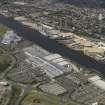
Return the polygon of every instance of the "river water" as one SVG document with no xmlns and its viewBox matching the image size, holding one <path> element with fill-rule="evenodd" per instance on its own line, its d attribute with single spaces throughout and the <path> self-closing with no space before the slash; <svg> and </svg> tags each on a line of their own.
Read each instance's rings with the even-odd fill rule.
<svg viewBox="0 0 105 105">
<path fill-rule="evenodd" d="M 82 65 L 91 69 L 94 69 L 99 72 L 103 75 L 105 75 L 105 64 L 101 62 L 99 62 L 94 59 L 79 52 L 78 52 L 66 47 L 65 45 L 61 44 L 60 44 L 56 41 L 52 39 L 50 39 L 47 37 L 46 37 L 39 32 L 26 26 L 25 26 L 18 22 L 10 18 L 5 17 L 1 15 L 0 16 L 0 23 L 10 28 L 16 32 L 22 37 L 24 37 L 24 38 L 34 42 L 36 44 L 51 52 L 60 54 L 68 59 L 72 60 Z"/>
</svg>

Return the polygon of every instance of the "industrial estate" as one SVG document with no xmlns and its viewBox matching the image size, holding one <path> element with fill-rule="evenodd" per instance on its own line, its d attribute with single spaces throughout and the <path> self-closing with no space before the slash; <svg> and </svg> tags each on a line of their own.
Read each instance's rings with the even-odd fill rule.
<svg viewBox="0 0 105 105">
<path fill-rule="evenodd" d="M 100 0 L 76 0 L 60 0 L 62 1 L 56 0 L 1 0 L 0 3 L 0 105 L 105 105 L 105 34 L 105 28 L 104 24 L 105 18 L 105 14 L 104 1 L 98 2 Z"/>
</svg>

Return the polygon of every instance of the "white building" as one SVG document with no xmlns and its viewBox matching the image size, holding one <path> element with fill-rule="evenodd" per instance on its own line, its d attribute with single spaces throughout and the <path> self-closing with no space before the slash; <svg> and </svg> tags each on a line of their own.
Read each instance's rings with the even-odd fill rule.
<svg viewBox="0 0 105 105">
<path fill-rule="evenodd" d="M 42 85 L 39 87 L 42 91 L 55 95 L 60 95 L 66 93 L 67 91 L 65 88 L 56 83 L 49 83 Z"/>
<path fill-rule="evenodd" d="M 103 80 L 98 76 L 94 76 L 88 79 L 88 80 L 97 87 L 103 90 L 105 90 L 105 81 Z"/>
<path fill-rule="evenodd" d="M 7 31 L 3 37 L 2 42 L 1 43 L 5 44 L 9 44 L 13 43 L 17 44 L 17 42 L 21 41 L 21 39 L 18 35 L 17 37 L 17 34 L 12 31 Z"/>
</svg>

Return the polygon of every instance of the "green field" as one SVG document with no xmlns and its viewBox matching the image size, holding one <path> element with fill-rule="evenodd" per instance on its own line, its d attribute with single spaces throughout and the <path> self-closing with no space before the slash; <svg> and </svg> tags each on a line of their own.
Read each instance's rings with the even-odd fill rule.
<svg viewBox="0 0 105 105">
<path fill-rule="evenodd" d="M 11 65 L 11 58 L 7 55 L 4 54 L 0 55 L 0 73 L 5 70 L 5 69 Z"/>
<path fill-rule="evenodd" d="M 48 95 L 38 91 L 32 91 L 28 93 L 24 98 L 20 105 L 30 105 L 36 103 L 41 103 L 43 105 L 72 105 L 67 102 L 63 102 L 60 100 L 61 99 L 56 96 Z"/>
<path fill-rule="evenodd" d="M 21 93 L 21 88 L 18 86 L 14 86 L 16 85 L 12 86 L 12 94 L 10 98 L 10 100 L 8 104 L 9 105 L 15 105 L 15 103 L 19 97 L 19 96 Z"/>
<path fill-rule="evenodd" d="M 10 29 L 0 24 L 0 33 L 3 33 L 9 30 Z"/>
<path fill-rule="evenodd" d="M 0 49 L 0 74 L 2 72 L 11 65 L 12 59 L 1 47 Z"/>
</svg>

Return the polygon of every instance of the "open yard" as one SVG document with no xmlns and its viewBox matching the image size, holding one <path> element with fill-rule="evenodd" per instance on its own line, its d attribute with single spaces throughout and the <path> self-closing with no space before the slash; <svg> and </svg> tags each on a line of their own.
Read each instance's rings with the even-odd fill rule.
<svg viewBox="0 0 105 105">
<path fill-rule="evenodd" d="M 10 54 L 7 54 L 1 47 L 0 49 L 0 74 L 2 72 L 11 65 L 12 61 L 12 58 L 8 55 Z"/>
<path fill-rule="evenodd" d="M 6 69 L 6 68 L 10 66 L 11 62 L 11 58 L 7 55 L 0 55 L 0 72 L 1 72 Z"/>
<path fill-rule="evenodd" d="M 9 30 L 10 29 L 2 25 L 0 25 L 0 33 L 3 33 Z"/>
<path fill-rule="evenodd" d="M 67 101 L 66 103 L 61 101 L 60 98 L 59 98 L 56 96 L 48 95 L 38 91 L 34 90 L 34 91 L 29 92 L 24 98 L 20 105 L 33 105 L 39 103 L 42 105 L 70 105 Z"/>
</svg>

